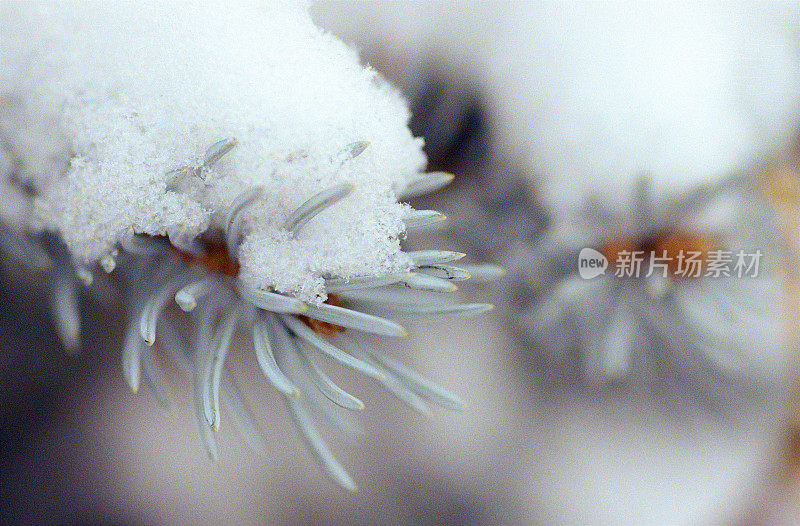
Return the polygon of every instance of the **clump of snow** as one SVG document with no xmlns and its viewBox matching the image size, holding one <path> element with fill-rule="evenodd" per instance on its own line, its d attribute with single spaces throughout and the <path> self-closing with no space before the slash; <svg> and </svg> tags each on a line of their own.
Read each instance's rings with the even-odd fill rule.
<svg viewBox="0 0 800 526">
<path fill-rule="evenodd" d="M 642 172 L 648 172 L 659 190 L 676 190 L 707 182 L 742 168 L 786 144 L 797 128 L 800 105 L 800 65 L 797 12 L 760 4 L 580 4 L 557 3 L 529 6 L 509 16 L 504 31 L 513 52 L 494 47 L 497 59 L 486 64 L 499 96 L 496 108 L 499 136 L 507 140 L 516 139 L 515 151 L 535 172 L 544 176 L 543 188 L 547 201 L 563 205 L 570 198 L 600 189 L 629 186 Z"/>
<path fill-rule="evenodd" d="M 399 253 L 399 241 L 404 229 L 401 218 L 406 207 L 399 207 L 383 196 L 368 194 L 369 190 L 359 189 L 356 194 L 322 212 L 318 218 L 304 228 L 301 234 L 294 239 L 285 230 L 258 228 L 244 241 L 240 250 L 242 260 L 251 269 L 281 268 L 281 272 L 275 275 L 252 271 L 241 276 L 246 282 L 258 288 L 273 286 L 277 290 L 315 301 L 325 300 L 323 276 L 376 276 L 390 272 L 397 272 L 410 269 L 411 260 L 404 254 Z M 356 221 L 340 221 L 340 215 L 353 213 L 351 202 L 362 201 L 373 203 L 374 207 Z M 271 247 L 267 252 L 265 246 Z"/>
<path fill-rule="evenodd" d="M 319 22 L 357 40 L 383 38 L 390 53 L 402 53 L 414 60 L 421 52 L 442 60 L 441 69 L 470 77 L 483 87 L 490 110 L 496 149 L 529 170 L 550 206 L 570 208 L 598 190 L 608 190 L 613 194 L 635 181 L 642 172 L 649 172 L 658 190 L 679 190 L 716 179 L 785 146 L 797 129 L 800 110 L 800 9 L 796 2 L 728 3 L 627 3 L 520 2 L 489 6 L 460 2 L 399 2 L 391 0 L 343 10 L 339 2 L 326 2 L 316 8 Z"/>
<path fill-rule="evenodd" d="M 393 271 L 409 265 L 399 246 L 404 206 L 396 203 L 396 195 L 424 165 L 421 140 L 412 137 L 407 127 L 408 111 L 400 96 L 373 71 L 360 65 L 355 51 L 313 25 L 304 6 L 291 2 L 240 1 L 219 6 L 181 2 L 95 3 L 78 7 L 70 3 L 13 3 L 0 6 L 4 29 L 0 38 L 0 87 L 21 102 L 15 111 L 38 125 L 56 123 L 49 135 L 62 141 L 26 141 L 25 127 L 3 129 L 28 165 L 48 175 L 34 180 L 41 195 L 38 210 L 48 227 L 59 232 L 78 261 L 92 262 L 110 250 L 131 225 L 137 233 L 161 235 L 177 224 L 197 233 L 217 221 L 239 193 L 253 186 L 264 186 L 264 198 L 250 215 L 241 254 L 242 278 L 310 299 L 323 293 L 320 275 L 348 276 Z M 345 181 L 357 186 L 353 194 L 312 220 L 294 240 L 281 229 L 286 216 L 314 194 Z M 236 137 L 239 145 L 200 177 L 189 175 L 172 187 L 166 174 L 176 168 L 200 165 L 206 147 L 226 137 Z M 370 141 L 370 146 L 356 158 L 342 161 L 342 150 L 356 141 Z M 64 150 L 72 154 L 59 170 L 46 164 Z"/>
</svg>

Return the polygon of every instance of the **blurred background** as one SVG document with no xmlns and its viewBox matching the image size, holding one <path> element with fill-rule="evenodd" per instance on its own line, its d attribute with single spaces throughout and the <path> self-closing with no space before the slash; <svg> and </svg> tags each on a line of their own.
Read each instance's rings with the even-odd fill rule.
<svg viewBox="0 0 800 526">
<path fill-rule="evenodd" d="M 451 219 L 446 229 L 408 238 L 408 249 L 430 247 L 467 252 L 474 262 L 496 262 L 509 269 L 502 281 L 460 290 L 466 301 L 492 301 L 498 309 L 476 320 L 406 324 L 412 336 L 400 344 L 375 338 L 370 343 L 470 402 L 464 412 L 435 411 L 430 418 L 414 413 L 371 383 L 334 368 L 331 376 L 366 402 L 360 437 L 326 429 L 331 447 L 359 484 L 359 493 L 347 494 L 329 482 L 300 442 L 289 415 L 259 371 L 246 340 L 237 345 L 228 361 L 271 447 L 265 456 L 256 456 L 230 425 L 219 431 L 220 461 L 211 465 L 198 439 L 191 398 L 191 379 L 165 360 L 176 399 L 171 410 L 163 411 L 150 391 L 129 392 L 119 366 L 125 315 L 120 297 L 84 292 L 80 299 L 84 331 L 79 355 L 66 355 L 51 321 L 47 275 L 23 272 L 10 256 L 2 259 L 0 341 L 6 358 L 0 367 L 1 523 L 252 524 L 800 524 L 800 406 L 797 401 L 798 243 L 800 200 L 796 132 L 800 98 L 798 8 L 791 4 L 670 4 L 655 15 L 642 4 L 318 2 L 311 7 L 316 22 L 361 50 L 362 58 L 401 90 L 411 106 L 413 134 L 425 137 L 430 169 L 455 173 L 452 185 L 411 205 L 443 212 Z M 579 250 L 591 246 L 612 260 L 623 249 L 666 247 L 762 251 L 760 278 L 615 279 L 611 272 L 591 283 L 577 278 Z"/>
</svg>

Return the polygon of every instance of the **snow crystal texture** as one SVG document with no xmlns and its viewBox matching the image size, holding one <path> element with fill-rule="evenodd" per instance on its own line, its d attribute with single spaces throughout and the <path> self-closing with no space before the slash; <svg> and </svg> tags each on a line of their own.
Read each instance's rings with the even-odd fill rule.
<svg viewBox="0 0 800 526">
<path fill-rule="evenodd" d="M 0 37 L 1 132 L 23 160 L 40 195 L 37 210 L 47 227 L 59 232 L 78 261 L 90 263 L 108 252 L 130 226 L 138 233 L 160 235 L 177 224 L 199 233 L 215 222 L 240 192 L 256 185 L 264 187 L 264 197 L 250 215 L 241 252 L 242 278 L 252 284 L 312 299 L 323 297 L 322 275 L 375 275 L 408 267 L 399 245 L 405 207 L 396 202 L 396 194 L 423 168 L 422 140 L 413 138 L 407 128 L 408 111 L 402 98 L 371 69 L 360 66 L 356 52 L 312 24 L 305 6 L 287 2 L 241 1 L 218 6 L 188 2 L 6 3 L 0 7 L 4 28 Z M 316 193 L 345 181 L 357 186 L 353 194 L 312 220 L 295 240 L 281 229 L 287 215 Z M 200 165 L 206 147 L 226 137 L 236 137 L 239 145 L 200 177 L 188 176 L 172 187 L 166 174 L 179 167 Z M 341 152 L 356 141 L 370 141 L 369 147 L 355 159 L 343 160 Z"/>
</svg>

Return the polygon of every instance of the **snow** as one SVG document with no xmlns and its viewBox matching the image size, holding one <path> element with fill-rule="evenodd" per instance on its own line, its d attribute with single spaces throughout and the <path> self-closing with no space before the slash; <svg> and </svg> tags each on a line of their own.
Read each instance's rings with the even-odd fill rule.
<svg viewBox="0 0 800 526">
<path fill-rule="evenodd" d="M 586 4 L 579 9 L 573 4 L 548 4 L 509 16 L 505 33 L 518 36 L 535 27 L 527 40 L 516 40 L 513 55 L 496 48 L 499 59 L 488 64 L 493 81 L 499 100 L 497 107 L 499 136 L 509 139 L 516 137 L 515 152 L 536 173 L 545 174 L 544 199 L 563 207 L 570 198 L 604 188 L 626 188 L 641 172 L 648 172 L 659 190 L 685 189 L 739 170 L 784 146 L 797 130 L 797 116 L 800 112 L 800 62 L 796 32 L 798 18 L 767 5 L 677 4 Z"/>
<path fill-rule="evenodd" d="M 2 129 L 26 163 L 38 172 L 34 182 L 41 195 L 37 209 L 48 227 L 59 232 L 79 263 L 94 262 L 107 253 L 131 225 L 137 233 L 160 235 L 179 224 L 197 233 L 217 221 L 239 193 L 254 186 L 264 186 L 264 197 L 249 215 L 241 256 L 243 279 L 309 299 L 323 294 L 320 276 L 326 274 L 346 276 L 394 271 L 409 265 L 399 246 L 404 206 L 396 203 L 396 195 L 425 165 L 421 139 L 413 138 L 407 128 L 408 111 L 399 94 L 371 69 L 360 65 L 355 51 L 313 25 L 303 3 L 242 1 L 219 7 L 198 2 L 74 3 L 7 3 L 0 7 L 4 28 L 0 41 L 0 88 L 20 101 L 13 118 L 34 122 L 41 132 L 33 138 L 55 137 L 61 140 L 32 140 L 25 127 L 11 126 Z M 293 240 L 282 229 L 283 220 L 298 206 L 318 192 L 345 181 L 354 184 L 357 191 L 316 218 Z M 188 175 L 171 187 L 166 173 L 179 167 L 200 165 L 206 147 L 226 137 L 235 137 L 239 144 L 201 177 Z M 369 148 L 356 158 L 342 162 L 342 151 L 355 141 L 370 141 Z M 46 164 L 61 158 L 61 169 Z M 68 160 L 55 154 L 71 151 Z"/>
<path fill-rule="evenodd" d="M 403 3 L 392 0 L 343 8 L 340 2 L 324 2 L 314 8 L 317 21 L 369 49 L 379 49 L 393 60 L 399 55 L 415 64 L 429 60 L 446 73 L 473 80 L 486 94 L 497 154 L 527 170 L 532 183 L 553 211 L 571 211 L 586 197 L 605 190 L 612 195 L 634 182 L 642 172 L 649 172 L 658 192 L 675 192 L 718 179 L 734 170 L 740 170 L 785 147 L 797 129 L 800 110 L 800 9 L 796 2 L 666 2 L 538 2 L 480 3 L 439 1 Z"/>
</svg>

